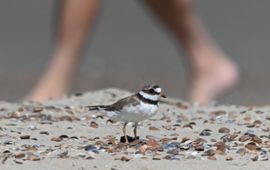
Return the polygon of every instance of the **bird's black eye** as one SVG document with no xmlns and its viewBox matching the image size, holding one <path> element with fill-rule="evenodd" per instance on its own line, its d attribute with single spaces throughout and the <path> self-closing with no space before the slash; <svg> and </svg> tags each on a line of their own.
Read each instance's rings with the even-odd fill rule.
<svg viewBox="0 0 270 170">
<path fill-rule="evenodd" d="M 154 89 L 150 89 L 149 91 L 151 94 L 155 94 L 156 93 Z"/>
</svg>

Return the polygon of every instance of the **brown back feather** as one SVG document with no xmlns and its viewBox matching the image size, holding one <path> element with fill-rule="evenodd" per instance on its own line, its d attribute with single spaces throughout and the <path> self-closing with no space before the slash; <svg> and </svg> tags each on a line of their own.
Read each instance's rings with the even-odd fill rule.
<svg viewBox="0 0 270 170">
<path fill-rule="evenodd" d="M 120 100 L 115 103 L 111 104 L 113 105 L 108 105 L 105 110 L 111 111 L 114 110 L 118 110 L 118 111 L 122 109 L 124 106 L 129 105 L 136 105 L 140 103 L 139 99 L 137 97 L 135 93 L 134 95 L 124 98 Z"/>
</svg>

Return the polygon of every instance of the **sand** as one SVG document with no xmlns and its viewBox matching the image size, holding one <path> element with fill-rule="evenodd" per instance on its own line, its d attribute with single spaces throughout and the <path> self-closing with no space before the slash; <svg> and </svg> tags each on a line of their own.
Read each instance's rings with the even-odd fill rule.
<svg viewBox="0 0 270 170">
<path fill-rule="evenodd" d="M 50 169 L 163 169 L 232 169 L 270 169 L 268 154 L 270 147 L 270 107 L 242 106 L 218 106 L 204 107 L 192 106 L 174 99 L 169 99 L 170 104 L 161 103 L 158 114 L 150 119 L 142 122 L 138 128 L 139 140 L 133 142 L 128 146 L 120 142 L 122 122 L 112 123 L 108 122 L 106 117 L 98 116 L 98 112 L 89 112 L 84 106 L 99 104 L 109 104 L 123 97 L 127 96 L 131 93 L 113 88 L 71 96 L 57 101 L 50 101 L 41 104 L 28 102 L 20 103 L 14 103 L 0 102 L 0 169 L 37 169 L 41 170 Z M 127 128 L 128 134 L 133 136 L 131 123 Z"/>
</svg>

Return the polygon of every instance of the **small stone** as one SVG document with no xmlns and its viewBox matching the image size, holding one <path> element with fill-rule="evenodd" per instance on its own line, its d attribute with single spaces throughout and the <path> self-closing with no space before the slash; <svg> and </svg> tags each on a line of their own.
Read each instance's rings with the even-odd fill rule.
<svg viewBox="0 0 270 170">
<path fill-rule="evenodd" d="M 33 110 L 34 113 L 38 113 L 43 111 L 44 108 L 42 107 L 34 107 Z"/>
<path fill-rule="evenodd" d="M 20 139 L 24 139 L 22 140 L 26 139 L 30 139 L 30 135 L 24 135 L 20 136 Z"/>
<path fill-rule="evenodd" d="M 213 130 L 208 129 L 204 129 L 200 134 L 200 136 L 210 136 L 212 131 Z"/>
<path fill-rule="evenodd" d="M 49 132 L 47 131 L 41 131 L 40 134 L 49 135 Z"/>
<path fill-rule="evenodd" d="M 261 144 L 263 142 L 262 139 L 256 136 L 253 136 L 251 139 L 251 141 L 257 143 L 257 144 Z"/>
<path fill-rule="evenodd" d="M 152 126 L 151 127 L 150 125 L 149 130 L 154 131 L 159 131 L 160 129 L 156 127 Z"/>
<path fill-rule="evenodd" d="M 193 129 L 192 125 L 188 124 L 187 124 L 182 127 L 184 128 L 188 128 Z"/>
<path fill-rule="evenodd" d="M 152 160 L 161 160 L 161 158 L 157 157 L 153 157 Z"/>
<path fill-rule="evenodd" d="M 79 139 L 79 138 L 75 136 L 71 136 L 71 137 L 68 138 L 70 139 Z"/>
<path fill-rule="evenodd" d="M 227 158 L 226 156 L 226 161 L 232 161 L 233 159 L 233 157 L 229 156 Z"/>
<path fill-rule="evenodd" d="M 85 151 L 90 151 L 95 153 L 99 153 L 99 152 L 97 148 L 98 147 L 96 147 L 93 145 L 86 145 L 84 148 Z"/>
<path fill-rule="evenodd" d="M 259 150 L 260 150 L 260 146 L 259 148 L 256 143 L 252 142 L 250 142 L 246 144 L 245 147 L 250 150 L 252 151 Z"/>
<path fill-rule="evenodd" d="M 147 142 L 147 146 L 150 150 L 154 150 L 162 146 L 157 142 L 157 141 L 153 139 L 149 139 Z"/>
<path fill-rule="evenodd" d="M 226 146 L 224 142 L 216 142 L 213 146 L 217 147 L 216 148 L 216 152 L 219 154 L 223 154 L 221 155 L 225 154 Z"/>
<path fill-rule="evenodd" d="M 227 142 L 231 142 L 235 140 L 235 138 L 239 135 L 235 134 L 227 134 L 225 135 L 220 138 L 224 143 Z"/>
<path fill-rule="evenodd" d="M 15 153 L 15 158 L 18 159 L 24 158 L 25 157 L 25 153 L 17 153 L 16 155 Z"/>
<path fill-rule="evenodd" d="M 260 120 L 255 120 L 253 123 L 256 125 L 261 125 L 262 123 L 262 121 Z"/>
<path fill-rule="evenodd" d="M 257 161 L 258 160 L 258 156 L 256 155 L 252 157 L 251 158 L 252 161 Z"/>
<path fill-rule="evenodd" d="M 90 121 L 90 127 L 94 128 L 98 128 L 98 124 L 96 122 L 92 121 L 91 123 Z"/>
<path fill-rule="evenodd" d="M 14 160 L 15 163 L 19 164 L 23 164 L 24 163 L 17 160 Z"/>
<path fill-rule="evenodd" d="M 194 149 L 197 151 L 204 151 L 204 147 L 202 143 L 200 144 L 193 145 Z"/>
<path fill-rule="evenodd" d="M 52 139 L 51 137 L 51 141 L 60 142 L 62 141 L 62 138 L 57 137 L 53 137 Z"/>
<path fill-rule="evenodd" d="M 218 132 L 221 133 L 230 133 L 230 129 L 226 128 L 227 127 L 223 127 L 219 129 Z"/>
<path fill-rule="evenodd" d="M 163 159 L 170 160 L 172 160 L 173 156 L 171 155 L 165 155 L 167 156 L 163 157 Z"/>
<path fill-rule="evenodd" d="M 180 144 L 179 147 L 179 148 L 183 150 L 187 150 L 191 148 L 192 146 L 192 141 L 190 140 L 189 140 L 185 141 L 185 142 Z"/>
<path fill-rule="evenodd" d="M 59 138 L 64 139 L 70 138 L 66 135 L 60 135 Z"/>
<path fill-rule="evenodd" d="M 10 145 L 14 143 L 10 140 L 7 140 L 2 143 L 5 145 Z"/>
<path fill-rule="evenodd" d="M 244 142 L 251 139 L 251 137 L 247 135 L 245 135 L 241 136 L 238 140 L 241 142 Z"/>
<path fill-rule="evenodd" d="M 265 161 L 269 160 L 268 153 L 268 151 L 264 149 L 262 149 L 259 154 L 258 156 L 258 160 L 261 161 Z"/>
<path fill-rule="evenodd" d="M 122 161 L 126 161 L 127 162 L 131 160 L 132 159 L 126 156 L 123 156 L 119 159 Z"/>
</svg>

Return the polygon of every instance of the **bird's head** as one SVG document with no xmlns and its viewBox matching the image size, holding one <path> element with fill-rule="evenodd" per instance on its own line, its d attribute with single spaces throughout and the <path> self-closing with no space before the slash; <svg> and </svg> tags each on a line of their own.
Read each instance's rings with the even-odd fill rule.
<svg viewBox="0 0 270 170">
<path fill-rule="evenodd" d="M 162 89 L 157 85 L 146 85 L 146 87 L 145 85 L 139 93 L 141 96 L 147 99 L 151 100 L 156 101 L 161 97 L 166 98 L 166 96 L 162 93 Z"/>
</svg>

